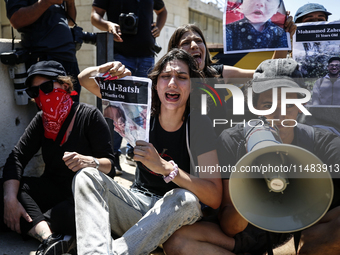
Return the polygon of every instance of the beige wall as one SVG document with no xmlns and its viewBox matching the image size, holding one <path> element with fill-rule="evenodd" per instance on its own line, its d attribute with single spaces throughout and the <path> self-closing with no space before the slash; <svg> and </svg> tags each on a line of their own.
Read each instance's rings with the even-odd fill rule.
<svg viewBox="0 0 340 255">
<path fill-rule="evenodd" d="M 8 67 L 0 62 L 0 105 L 1 109 L 0 126 L 0 179 L 2 176 L 2 170 L 5 164 L 7 158 L 27 126 L 38 110 L 35 103 L 29 101 L 27 105 L 17 105 L 15 101 L 13 80 L 9 76 Z M 39 175 L 43 169 L 43 163 L 41 157 L 41 152 L 39 151 L 31 161 L 30 161 L 25 170 L 25 175 Z M 0 53 L 9 51 L 12 46 L 11 40 L 7 39 L 0 39 Z"/>
<path fill-rule="evenodd" d="M 206 4 L 198 0 L 190 0 L 189 5 L 189 22 L 197 24 L 199 26 L 203 33 L 208 44 L 209 43 L 215 43 L 215 44 L 223 42 L 222 21 L 223 16 L 223 12 L 218 9 L 215 5 L 210 4 Z"/>
<path fill-rule="evenodd" d="M 223 41 L 222 24 L 222 19 L 217 19 L 219 18 L 212 17 L 203 13 L 197 12 L 196 10 L 190 9 L 189 12 L 189 21 L 190 23 L 194 23 L 199 26 L 203 33 L 208 44 L 209 43 L 222 43 Z"/>
<path fill-rule="evenodd" d="M 77 17 L 76 21 L 78 26 L 82 27 L 84 32 L 98 32 L 98 30 L 93 27 L 91 23 L 90 18 L 92 6 L 92 0 L 75 0 L 77 11 Z M 95 45 L 83 43 L 82 47 L 76 54 L 78 62 L 79 68 L 81 71 L 87 67 L 96 65 L 96 49 Z M 83 102 L 94 105 L 96 104 L 96 100 L 95 96 L 86 90 L 87 89 L 82 88 L 80 99 L 81 102 Z"/>
<path fill-rule="evenodd" d="M 222 23 L 222 19 L 223 13 L 214 6 L 204 3 L 199 0 L 164 0 L 166 7 L 168 11 L 168 16 L 166 24 L 162 31 L 160 37 L 156 39 L 158 43 L 162 46 L 162 50 L 156 58 L 156 61 L 162 56 L 166 53 L 167 45 L 170 38 L 175 29 L 179 26 L 189 23 L 194 23 L 198 25 L 201 29 L 208 43 L 212 43 L 221 44 L 223 41 Z"/>
<path fill-rule="evenodd" d="M 159 45 L 162 46 L 162 51 L 155 57 L 155 61 L 159 60 L 159 58 L 163 56 L 167 51 L 168 42 L 171 36 L 177 27 L 187 23 L 189 23 L 189 0 L 163 0 L 167 9 L 168 13 L 168 15 L 166 23 L 160 35 L 156 40 Z M 156 15 L 154 15 L 154 20 L 156 19 Z"/>
</svg>

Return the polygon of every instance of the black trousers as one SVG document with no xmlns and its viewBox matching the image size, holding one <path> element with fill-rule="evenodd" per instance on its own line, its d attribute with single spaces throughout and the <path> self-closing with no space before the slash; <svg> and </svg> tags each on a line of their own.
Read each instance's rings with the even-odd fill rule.
<svg viewBox="0 0 340 255">
<path fill-rule="evenodd" d="M 277 247 L 282 245 L 288 241 L 289 241 L 293 234 L 287 233 L 271 233 L 264 230 L 258 228 L 250 224 L 249 223 L 245 230 L 235 235 L 234 240 L 235 238 L 235 246 L 233 251 L 235 254 L 248 252 L 254 255 L 262 255 L 266 253 L 269 249 L 273 249 Z"/>
<path fill-rule="evenodd" d="M 65 182 L 61 183 L 60 181 L 45 177 L 22 177 L 18 195 L 18 199 L 32 219 L 32 222 L 28 222 L 21 216 L 20 223 L 21 232 L 25 234 L 34 226 L 40 222 L 46 220 L 52 231 L 57 233 L 75 235 L 75 220 L 74 203 L 71 185 L 65 185 Z M 1 221 L 0 228 L 7 229 L 3 221 L 4 211 L 3 190 L 2 186 L 3 182 L 1 179 L 1 185 L 0 192 L 1 196 L 0 207 L 0 217 Z"/>
</svg>

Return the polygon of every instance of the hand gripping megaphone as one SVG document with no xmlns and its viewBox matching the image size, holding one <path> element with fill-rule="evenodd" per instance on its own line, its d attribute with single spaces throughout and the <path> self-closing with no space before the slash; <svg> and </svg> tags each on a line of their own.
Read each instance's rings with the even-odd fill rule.
<svg viewBox="0 0 340 255">
<path fill-rule="evenodd" d="M 268 125 L 260 125 L 250 129 L 246 140 L 246 144 L 248 153 L 239 160 L 236 165 L 236 171 L 231 174 L 229 182 L 229 190 L 232 202 L 235 208 L 243 218 L 257 227 L 271 232 L 288 233 L 302 230 L 312 225 L 324 216 L 332 202 L 333 194 L 333 185 L 331 177 L 327 169 L 318 168 L 323 164 L 321 160 L 309 151 L 299 147 L 282 143 L 278 135 L 276 130 Z"/>
</svg>

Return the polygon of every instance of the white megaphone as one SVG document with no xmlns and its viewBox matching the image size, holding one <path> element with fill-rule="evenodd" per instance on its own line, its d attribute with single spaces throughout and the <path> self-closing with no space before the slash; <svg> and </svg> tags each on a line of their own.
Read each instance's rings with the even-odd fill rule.
<svg viewBox="0 0 340 255">
<path fill-rule="evenodd" d="M 322 168 L 323 164 L 321 160 L 309 151 L 299 147 L 282 143 L 275 129 L 264 124 L 262 120 L 262 126 L 255 127 L 248 132 L 246 144 L 248 153 L 239 160 L 236 165 L 236 171 L 231 174 L 229 182 L 229 192 L 234 206 L 241 216 L 249 222 L 257 227 L 271 232 L 288 233 L 302 230 L 316 223 L 327 211 L 332 202 L 333 194 L 333 185 L 331 177 L 327 169 Z"/>
</svg>

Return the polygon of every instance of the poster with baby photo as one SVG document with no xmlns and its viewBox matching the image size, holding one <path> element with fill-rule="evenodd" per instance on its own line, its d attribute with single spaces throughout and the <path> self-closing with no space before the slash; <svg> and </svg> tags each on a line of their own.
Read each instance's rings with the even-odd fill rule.
<svg viewBox="0 0 340 255">
<path fill-rule="evenodd" d="M 127 142 L 134 147 L 137 140 L 149 141 L 150 118 L 151 112 L 151 80 L 147 78 L 128 76 L 118 80 L 107 74 L 99 74 L 94 78 L 100 87 L 102 98 L 102 108 L 104 117 L 113 120 L 114 130 L 127 140 Z"/>
<path fill-rule="evenodd" d="M 280 50 L 291 50 L 290 36 L 289 33 L 284 31 L 284 25 L 286 18 L 286 11 L 284 5 L 283 0 L 226 0 L 224 11 L 224 23 L 223 30 L 224 52 L 225 54 Z"/>
</svg>

